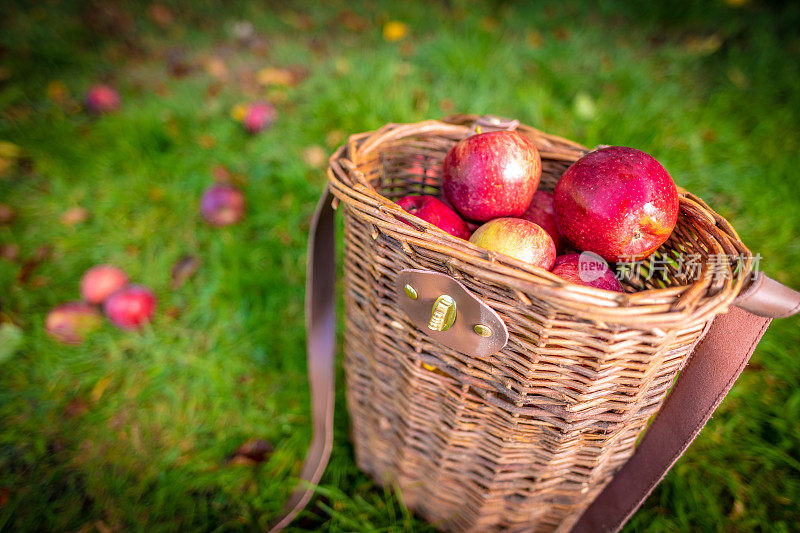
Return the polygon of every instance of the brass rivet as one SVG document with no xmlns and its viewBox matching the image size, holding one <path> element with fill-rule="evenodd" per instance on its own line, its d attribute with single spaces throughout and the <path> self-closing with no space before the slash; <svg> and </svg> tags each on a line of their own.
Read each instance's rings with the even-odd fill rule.
<svg viewBox="0 0 800 533">
<path fill-rule="evenodd" d="M 409 284 L 404 285 L 404 290 L 406 294 L 410 299 L 415 300 L 416 300 L 418 296 L 417 291 Z"/>
<path fill-rule="evenodd" d="M 474 329 L 475 333 L 483 337 L 489 337 L 493 334 L 491 328 L 483 324 L 476 324 L 473 329 Z"/>
<path fill-rule="evenodd" d="M 455 321 L 457 312 L 455 300 L 448 295 L 441 295 L 434 303 L 431 314 L 431 317 L 427 327 L 434 331 L 445 331 L 451 327 Z"/>
</svg>

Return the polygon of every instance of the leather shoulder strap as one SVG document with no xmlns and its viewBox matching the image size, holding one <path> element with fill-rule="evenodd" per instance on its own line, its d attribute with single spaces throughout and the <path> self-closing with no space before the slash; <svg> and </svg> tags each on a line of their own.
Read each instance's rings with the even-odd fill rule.
<svg viewBox="0 0 800 533">
<path fill-rule="evenodd" d="M 308 370 L 312 411 L 313 432 L 312 441 L 300 475 L 300 483 L 287 502 L 282 515 L 268 531 L 275 532 L 285 528 L 307 504 L 327 465 L 332 449 L 333 433 L 335 329 L 335 288 L 336 274 L 334 229 L 335 225 L 333 208 L 331 204 L 333 197 L 327 186 L 318 203 L 311 223 L 307 255 L 306 297 L 305 302 Z"/>
<path fill-rule="evenodd" d="M 746 365 L 756 346 L 773 318 L 789 316 L 800 311 L 800 294 L 769 278 L 762 273 L 738 299 L 728 313 L 718 315 L 713 321 L 709 330 L 697 345 L 679 376 L 671 392 L 649 427 L 633 455 L 585 511 L 573 527 L 572 533 L 616 532 L 620 530 L 696 437 L 730 389 Z"/>
</svg>

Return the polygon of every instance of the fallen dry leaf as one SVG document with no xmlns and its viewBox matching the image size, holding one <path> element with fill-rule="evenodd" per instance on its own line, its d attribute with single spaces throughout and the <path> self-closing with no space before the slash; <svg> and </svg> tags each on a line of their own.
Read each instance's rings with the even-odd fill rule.
<svg viewBox="0 0 800 533">
<path fill-rule="evenodd" d="M 91 392 L 90 395 L 92 402 L 96 403 L 99 401 L 107 387 L 108 387 L 112 380 L 112 376 L 107 376 L 102 378 L 96 383 Z"/>
<path fill-rule="evenodd" d="M 353 32 L 362 32 L 368 28 L 368 24 L 366 20 L 351 10 L 347 10 L 342 12 L 338 15 L 338 19 L 341 25 L 346 29 Z"/>
<path fill-rule="evenodd" d="M 6 204 L 0 204 L 0 225 L 4 225 L 8 224 L 13 221 L 15 217 L 15 213 L 14 209 L 10 206 Z"/>
<path fill-rule="evenodd" d="M 192 255 L 187 255 L 182 258 L 173 266 L 171 274 L 172 278 L 172 289 L 178 289 L 200 268 L 200 262 L 198 258 Z"/>
<path fill-rule="evenodd" d="M 198 138 L 198 143 L 202 148 L 207 149 L 213 149 L 216 144 L 216 139 L 212 136 L 208 134 L 201 134 Z"/>
<path fill-rule="evenodd" d="M 46 87 L 46 94 L 48 98 L 56 102 L 63 102 L 69 98 L 69 94 L 68 90 L 66 86 L 62 81 L 58 80 L 49 81 Z"/>
<path fill-rule="evenodd" d="M 80 398 L 72 398 L 67 404 L 64 409 L 64 415 L 67 419 L 78 417 L 84 414 L 88 411 L 89 407 L 88 403 L 84 399 Z"/>
<path fill-rule="evenodd" d="M 388 21 L 383 28 L 383 36 L 387 41 L 392 42 L 400 40 L 404 38 L 408 35 L 409 29 L 405 23 L 398 21 Z"/>
<path fill-rule="evenodd" d="M 327 153 L 324 148 L 318 145 L 313 145 L 304 149 L 302 156 L 304 161 L 310 166 L 314 168 L 321 168 L 325 166 L 328 158 Z"/>
<path fill-rule="evenodd" d="M 32 256 L 23 263 L 17 276 L 17 281 L 21 284 L 27 283 L 36 268 L 47 259 L 53 249 L 47 245 L 43 245 L 38 247 Z"/>
<path fill-rule="evenodd" d="M 213 178 L 215 182 L 220 183 L 224 183 L 229 184 L 232 180 L 232 175 L 231 171 L 227 169 L 224 165 L 218 164 L 213 167 L 211 172 Z"/>
<path fill-rule="evenodd" d="M 172 13 L 169 8 L 162 4 L 154 3 L 147 10 L 148 17 L 159 26 L 164 27 L 171 25 L 174 19 Z"/>
<path fill-rule="evenodd" d="M 0 487 L 0 508 L 5 507 L 8 503 L 10 499 L 11 490 L 7 487 Z"/>
<path fill-rule="evenodd" d="M 186 52 L 183 48 L 175 47 L 168 50 L 166 54 L 167 70 L 169 75 L 175 78 L 181 78 L 191 73 L 198 67 L 188 61 L 186 56 Z"/>
<path fill-rule="evenodd" d="M 90 214 L 88 210 L 80 206 L 76 206 L 67 210 L 62 214 L 61 219 L 62 224 L 69 226 L 73 226 L 77 224 L 85 222 L 89 218 Z"/>
<path fill-rule="evenodd" d="M 205 71 L 214 78 L 221 79 L 227 79 L 229 72 L 226 62 L 221 58 L 217 56 L 212 56 L 207 59 L 204 65 Z"/>
<path fill-rule="evenodd" d="M 244 443 L 232 454 L 227 459 L 228 464 L 241 465 L 250 465 L 264 462 L 273 453 L 274 449 L 268 441 L 260 439 L 250 439 Z"/>
<path fill-rule="evenodd" d="M 6 244 L 0 244 L 0 258 L 13 262 L 17 260 L 19 256 L 20 249 L 18 245 L 11 243 Z"/>
<path fill-rule="evenodd" d="M 301 67 L 282 68 L 268 67 L 258 71 L 256 74 L 256 80 L 259 85 L 274 85 L 290 87 L 295 86 L 308 76 L 308 70 Z"/>
<path fill-rule="evenodd" d="M 340 130 L 330 130 L 326 135 L 326 144 L 330 147 L 337 147 L 342 144 L 345 139 L 347 135 L 344 131 Z"/>
</svg>

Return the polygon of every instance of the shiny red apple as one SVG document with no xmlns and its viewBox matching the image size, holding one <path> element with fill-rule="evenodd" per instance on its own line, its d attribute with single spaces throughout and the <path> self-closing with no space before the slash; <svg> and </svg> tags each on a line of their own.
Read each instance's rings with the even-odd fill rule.
<svg viewBox="0 0 800 533">
<path fill-rule="evenodd" d="M 593 251 L 610 262 L 637 260 L 647 257 L 668 239 L 677 222 L 679 207 L 677 189 L 670 175 L 653 157 L 637 149 L 622 147 L 607 147 L 589 153 L 568 168 L 557 183 L 554 195 L 556 218 L 560 232 L 573 246 L 583 251 Z"/>
<path fill-rule="evenodd" d="M 405 211 L 422 219 L 450 234 L 463 239 L 469 239 L 471 233 L 466 224 L 458 215 L 457 213 L 436 197 L 425 195 L 420 196 L 405 196 L 397 201 L 398 205 Z"/>
<path fill-rule="evenodd" d="M 200 206 L 201 214 L 206 221 L 215 226 L 225 226 L 233 224 L 241 220 L 244 214 L 246 206 L 245 198 L 242 192 L 234 186 L 223 184 L 214 184 L 205 191 L 202 197 Z"/>
<path fill-rule="evenodd" d="M 556 223 L 553 196 L 549 191 L 537 190 L 534 195 L 532 200 L 527 209 L 520 218 L 536 223 L 544 229 L 551 236 L 559 254 L 563 252 L 563 245 L 562 238 Z"/>
<path fill-rule="evenodd" d="M 58 305 L 50 310 L 45 320 L 45 330 L 48 335 L 60 342 L 67 344 L 80 344 L 87 334 L 100 327 L 102 320 L 102 316 L 95 307 L 87 303 L 79 301 L 74 301 Z"/>
<path fill-rule="evenodd" d="M 625 292 L 614 273 L 600 256 L 590 252 L 585 252 L 580 254 L 576 253 L 558 256 L 551 271 L 554 274 L 572 283 L 618 292 Z"/>
<path fill-rule="evenodd" d="M 275 120 L 277 112 L 274 106 L 267 102 L 255 102 L 247 106 L 242 120 L 243 125 L 246 131 L 251 134 L 255 134 L 268 128 Z"/>
<path fill-rule="evenodd" d="M 551 237 L 545 230 L 535 223 L 526 220 L 515 218 L 499 218 L 490 221 L 479 227 L 472 235 L 469 240 L 478 246 L 490 250 L 497 251 L 548 270 L 552 267 L 556 256 L 556 248 Z"/>
<path fill-rule="evenodd" d="M 521 216 L 529 205 L 540 181 L 542 167 L 539 152 L 531 140 L 514 131 L 496 131 L 474 135 L 461 140 L 452 147 L 445 157 L 442 170 L 442 189 L 448 200 L 464 218 L 475 221 L 486 221 L 496 218 Z"/>
<path fill-rule="evenodd" d="M 117 110 L 120 105 L 120 96 L 116 89 L 107 85 L 99 84 L 91 87 L 87 92 L 84 100 L 87 110 L 95 114 L 109 113 Z"/>
<path fill-rule="evenodd" d="M 90 268 L 84 273 L 80 285 L 82 298 L 87 302 L 93 304 L 100 304 L 110 295 L 127 284 L 129 280 L 127 275 L 121 268 L 106 264 L 101 264 Z"/>
<path fill-rule="evenodd" d="M 154 315 L 157 304 L 156 296 L 149 288 L 139 285 L 132 284 L 124 287 L 115 292 L 106 299 L 103 306 L 104 312 L 111 322 L 118 328 L 131 330 L 138 329 L 151 321 Z"/>
</svg>

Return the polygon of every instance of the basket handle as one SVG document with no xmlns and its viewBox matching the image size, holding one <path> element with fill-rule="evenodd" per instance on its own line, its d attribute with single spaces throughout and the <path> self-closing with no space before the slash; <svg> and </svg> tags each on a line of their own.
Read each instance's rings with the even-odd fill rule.
<svg viewBox="0 0 800 533">
<path fill-rule="evenodd" d="M 327 465 L 332 448 L 333 436 L 335 327 L 335 283 L 336 279 L 335 256 L 333 195 L 327 185 L 317 205 L 311 222 L 308 245 L 305 305 L 308 371 L 312 411 L 313 434 L 312 441 L 304 461 L 299 483 L 285 505 L 282 514 L 270 528 L 269 532 L 277 532 L 288 526 L 309 501 Z"/>
<path fill-rule="evenodd" d="M 757 279 L 738 297 L 730 311 L 716 317 L 703 338 L 698 342 L 676 381 L 672 390 L 652 422 L 634 453 L 573 526 L 572 533 L 615 532 L 620 530 L 697 436 L 745 367 L 756 346 L 773 318 L 784 318 L 800 312 L 800 294 L 759 272 Z"/>
</svg>

